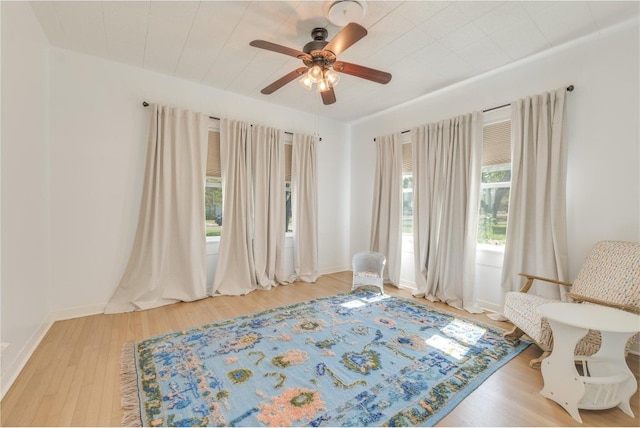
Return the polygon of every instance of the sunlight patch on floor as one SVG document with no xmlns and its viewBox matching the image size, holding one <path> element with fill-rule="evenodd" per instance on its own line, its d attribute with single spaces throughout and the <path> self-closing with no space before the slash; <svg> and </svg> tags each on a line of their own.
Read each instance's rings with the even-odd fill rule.
<svg viewBox="0 0 640 428">
<path fill-rule="evenodd" d="M 468 351 L 470 346 L 477 342 L 486 332 L 486 329 L 480 326 L 457 319 L 450 323 L 441 330 L 447 337 L 436 335 L 432 336 L 426 340 L 427 345 L 436 348 L 441 351 L 458 360 L 464 358 Z"/>
<path fill-rule="evenodd" d="M 458 360 L 463 359 L 467 352 L 469 348 L 451 339 L 438 335 L 435 335 L 426 340 L 426 342 L 429 346 L 436 348 L 446 354 Z"/>
<path fill-rule="evenodd" d="M 352 309 L 362 307 L 368 304 L 373 303 L 389 298 L 390 296 L 383 294 L 365 298 L 354 298 L 356 299 L 341 304 L 343 307 Z"/>
<path fill-rule="evenodd" d="M 481 326 L 461 320 L 457 319 L 442 329 L 442 332 L 448 336 L 453 338 L 468 345 L 473 345 L 486 333 L 486 329 Z"/>
</svg>

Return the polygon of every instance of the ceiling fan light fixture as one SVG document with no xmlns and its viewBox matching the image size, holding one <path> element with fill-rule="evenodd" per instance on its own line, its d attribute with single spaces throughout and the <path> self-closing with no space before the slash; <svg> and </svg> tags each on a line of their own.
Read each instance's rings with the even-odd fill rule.
<svg viewBox="0 0 640 428">
<path fill-rule="evenodd" d="M 324 76 L 325 78 L 331 86 L 331 87 L 335 87 L 339 82 L 340 80 L 340 76 L 338 73 L 331 69 L 326 69 Z"/>
<path fill-rule="evenodd" d="M 327 79 L 323 79 L 318 82 L 317 89 L 318 93 L 328 91 L 332 87 L 330 83 Z"/>
<path fill-rule="evenodd" d="M 323 73 L 323 68 L 318 65 L 313 65 L 309 70 L 307 74 L 310 79 L 312 83 L 318 83 L 324 78 Z"/>
<path fill-rule="evenodd" d="M 306 89 L 310 91 L 311 91 L 313 87 L 313 83 L 310 78 L 307 72 L 299 81 L 300 84 Z"/>
</svg>

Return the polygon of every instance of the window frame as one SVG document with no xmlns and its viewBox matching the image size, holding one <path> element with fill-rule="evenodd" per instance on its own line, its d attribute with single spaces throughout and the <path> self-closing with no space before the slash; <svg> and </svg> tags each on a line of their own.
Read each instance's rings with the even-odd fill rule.
<svg viewBox="0 0 640 428">
<path fill-rule="evenodd" d="M 293 198 L 292 181 L 285 181 L 285 218 L 286 216 L 286 195 L 288 191 L 291 195 L 290 204 L 291 202 L 291 215 L 290 219 L 291 231 L 287 231 L 289 224 L 286 225 L 285 231 L 285 237 L 293 237 L 294 233 L 293 228 L 295 224 L 293 205 L 294 203 Z"/>
<path fill-rule="evenodd" d="M 401 210 L 402 222 L 402 239 L 413 239 L 413 220 L 414 206 L 413 193 L 414 189 L 413 172 L 413 166 L 410 172 L 402 172 L 402 206 Z M 411 193 L 411 221 L 410 232 L 405 232 L 404 227 L 404 197 L 405 193 Z M 401 133 L 400 140 L 401 146 L 407 144 L 411 147 L 412 141 L 411 136 L 409 132 Z M 404 181 L 406 177 L 411 177 L 411 187 L 405 188 L 404 185 Z M 403 160 L 403 170 L 404 168 L 404 158 Z"/>
<path fill-rule="evenodd" d="M 220 133 L 220 119 L 209 118 L 209 123 L 207 132 L 215 132 Z M 221 238 L 221 235 L 217 236 L 206 236 L 206 226 L 205 224 L 205 237 L 207 243 L 214 242 L 219 242 Z M 207 176 L 205 176 L 205 184 L 204 182 L 205 191 L 202 197 L 205 197 L 207 185 Z M 222 191 L 222 197 L 224 203 L 224 191 Z M 221 187 L 223 187 L 222 178 L 220 176 L 221 183 Z M 205 212 L 206 210 L 206 204 L 205 206 Z M 206 216 L 205 221 L 206 223 Z M 222 229 L 221 232 L 222 235 Z"/>
<path fill-rule="evenodd" d="M 295 224 L 293 212 L 293 208 L 294 200 L 293 202 L 292 181 L 285 181 L 284 185 L 285 197 L 287 191 L 291 192 L 292 215 L 291 220 L 292 229 Z M 208 132 L 215 132 L 220 133 L 220 119 L 209 118 Z M 206 236 L 206 226 L 205 229 L 205 233 L 206 243 L 219 243 L 221 236 Z M 293 135 L 285 132 L 283 140 L 283 144 L 293 145 Z M 293 238 L 294 231 L 285 231 L 285 238 Z M 208 186 L 207 179 L 210 177 L 205 177 L 205 184 L 204 182 L 205 191 Z M 222 177 L 220 177 L 221 182 L 220 185 L 223 189 Z M 224 192 L 223 190 L 222 198 L 224 203 Z M 221 234 L 223 233 L 224 229 L 222 229 Z M 286 211 L 286 204 L 285 209 Z"/>
<path fill-rule="evenodd" d="M 511 106 L 508 105 L 503 107 L 492 110 L 483 114 L 483 128 L 494 124 L 511 121 Z M 476 245 L 478 250 L 498 252 L 504 253 L 505 245 L 500 245 L 477 242 L 479 238 L 476 238 Z M 481 200 L 482 190 L 489 188 L 502 188 L 507 187 L 511 190 L 511 180 L 508 182 L 480 183 L 479 200 Z M 481 175 L 485 168 L 498 168 L 502 166 L 509 165 L 511 172 L 512 170 L 512 163 L 506 164 L 494 165 L 487 167 L 481 167 Z M 480 225 L 480 207 L 478 207 L 478 230 Z"/>
</svg>

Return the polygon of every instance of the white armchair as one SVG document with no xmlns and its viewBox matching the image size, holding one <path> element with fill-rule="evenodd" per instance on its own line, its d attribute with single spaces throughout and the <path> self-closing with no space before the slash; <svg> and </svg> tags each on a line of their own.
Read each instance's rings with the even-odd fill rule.
<svg viewBox="0 0 640 428">
<path fill-rule="evenodd" d="M 600 304 L 640 314 L 640 243 L 616 241 L 600 241 L 592 249 L 573 283 L 574 284 L 527 274 L 520 274 L 528 280 L 519 292 L 510 292 L 505 295 L 504 314 L 514 325 L 514 329 L 503 336 L 516 339 L 526 333 L 542 350 L 544 354 L 530 362 L 530 367 L 539 368 L 543 359 L 550 354 L 553 344 L 552 332 L 547 320 L 538 313 L 537 307 L 553 300 L 528 293 L 534 281 L 538 280 L 572 288 L 566 295 L 574 301 L 589 304 Z M 574 354 L 588 357 L 598 351 L 601 341 L 600 332 L 590 331 L 577 345 Z M 633 339 L 632 337 L 627 344 L 627 352 Z"/>
<path fill-rule="evenodd" d="M 386 257 L 382 254 L 370 251 L 365 251 L 354 254 L 352 262 L 353 272 L 353 279 L 351 291 L 353 291 L 357 288 L 363 286 L 374 286 L 380 289 L 381 294 L 384 294 L 383 285 L 383 274 L 386 261 Z"/>
</svg>

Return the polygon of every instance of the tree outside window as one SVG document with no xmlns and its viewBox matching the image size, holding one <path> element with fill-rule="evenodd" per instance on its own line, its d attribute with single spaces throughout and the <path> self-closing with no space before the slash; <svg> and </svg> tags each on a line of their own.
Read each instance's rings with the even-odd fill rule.
<svg viewBox="0 0 640 428">
<path fill-rule="evenodd" d="M 501 165 L 497 166 L 485 167 L 482 170 L 480 205 L 480 211 L 477 242 L 485 244 L 500 245 L 504 246 L 506 241 L 508 208 L 511 183 L 511 169 L 510 165 Z"/>
<path fill-rule="evenodd" d="M 403 186 L 402 193 L 403 197 L 402 218 L 402 228 L 403 234 L 413 234 L 413 179 L 412 175 L 408 175 L 404 174 L 403 177 Z"/>
<path fill-rule="evenodd" d="M 205 189 L 205 220 L 206 236 L 221 236 L 223 219 L 222 202 L 222 182 L 221 178 L 207 177 Z"/>
</svg>

